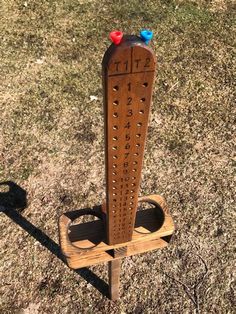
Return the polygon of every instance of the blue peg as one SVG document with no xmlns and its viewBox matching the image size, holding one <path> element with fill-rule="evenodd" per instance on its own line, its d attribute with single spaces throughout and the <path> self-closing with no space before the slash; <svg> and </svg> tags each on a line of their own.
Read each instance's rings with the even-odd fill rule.
<svg viewBox="0 0 236 314">
<path fill-rule="evenodd" d="M 140 36 L 141 38 L 145 43 L 146 44 L 148 45 L 149 41 L 151 40 L 153 36 L 153 32 L 149 30 L 141 30 L 140 32 Z"/>
</svg>

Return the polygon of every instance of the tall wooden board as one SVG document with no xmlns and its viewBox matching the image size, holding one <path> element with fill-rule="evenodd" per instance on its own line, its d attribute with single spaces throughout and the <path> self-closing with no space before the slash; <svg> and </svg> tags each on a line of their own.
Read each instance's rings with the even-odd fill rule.
<svg viewBox="0 0 236 314">
<path fill-rule="evenodd" d="M 138 36 L 124 36 L 121 42 L 118 46 L 112 44 L 105 54 L 103 61 L 104 112 L 105 122 L 105 136 L 106 142 L 105 146 L 106 162 L 106 212 L 108 216 L 107 223 L 107 236 L 109 244 L 114 244 L 123 243 L 131 240 L 134 226 L 137 207 L 142 165 L 149 117 L 152 94 L 152 90 L 155 72 L 156 60 L 152 51 Z"/>
</svg>

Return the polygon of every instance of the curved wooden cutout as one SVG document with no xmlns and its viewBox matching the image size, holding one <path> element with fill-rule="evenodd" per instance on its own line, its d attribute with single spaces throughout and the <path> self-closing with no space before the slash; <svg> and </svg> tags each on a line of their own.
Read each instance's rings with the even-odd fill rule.
<svg viewBox="0 0 236 314">
<path fill-rule="evenodd" d="M 168 211 L 166 202 L 160 195 L 150 195 L 138 199 L 139 202 L 148 202 L 160 208 L 163 216 L 161 226 L 159 216 L 154 217 L 152 212 L 140 211 L 137 217 L 136 226 L 133 232 L 132 241 L 125 242 L 120 244 L 109 245 L 104 241 L 89 249 L 85 249 L 92 244 L 91 239 L 100 239 L 104 234 L 104 232 L 101 224 L 101 220 L 91 222 L 89 229 L 87 223 L 84 224 L 85 228 L 84 228 L 79 225 L 75 225 L 71 232 L 70 239 L 68 236 L 68 230 L 72 220 L 84 214 L 84 210 L 80 210 L 63 214 L 59 219 L 60 243 L 63 254 L 66 256 L 68 265 L 74 269 L 89 266 L 98 263 L 106 262 L 115 260 L 115 259 L 142 253 L 167 246 L 171 236 L 174 231 L 174 223 Z M 98 218 L 103 216 L 99 214 Z M 84 250 L 80 248 L 84 246 Z M 148 232 L 153 230 L 155 232 Z"/>
</svg>

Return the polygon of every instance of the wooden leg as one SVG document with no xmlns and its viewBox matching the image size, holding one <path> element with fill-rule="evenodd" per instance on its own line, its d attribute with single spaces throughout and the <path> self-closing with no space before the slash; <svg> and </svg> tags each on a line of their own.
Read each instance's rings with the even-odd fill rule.
<svg viewBox="0 0 236 314">
<path fill-rule="evenodd" d="M 120 277 L 121 263 L 121 259 L 116 259 L 112 261 L 109 261 L 109 289 L 110 299 L 113 300 L 117 300 L 119 297 L 119 289 Z"/>
</svg>

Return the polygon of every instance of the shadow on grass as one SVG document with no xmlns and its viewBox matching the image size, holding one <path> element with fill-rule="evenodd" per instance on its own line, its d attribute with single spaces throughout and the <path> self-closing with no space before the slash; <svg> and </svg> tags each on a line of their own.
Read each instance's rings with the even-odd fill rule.
<svg viewBox="0 0 236 314">
<path fill-rule="evenodd" d="M 61 252 L 59 245 L 49 237 L 42 231 L 21 215 L 21 211 L 27 207 L 27 192 L 18 185 L 11 181 L 7 181 L 3 182 L 0 182 L 0 187 L 8 188 L 8 191 L 0 192 L 0 211 L 4 212 L 5 214 L 29 234 L 33 237 L 64 263 L 67 264 L 65 258 Z M 89 283 L 94 286 L 97 290 L 107 297 L 108 297 L 108 285 L 88 268 L 82 268 L 77 270 L 73 270 L 82 277 Z"/>
</svg>

